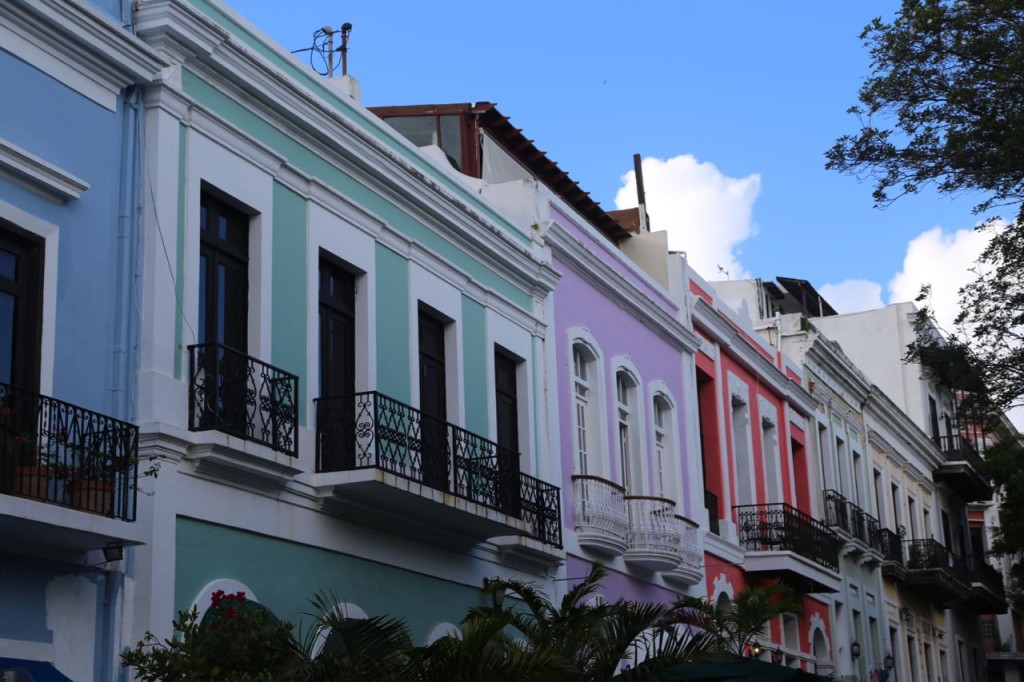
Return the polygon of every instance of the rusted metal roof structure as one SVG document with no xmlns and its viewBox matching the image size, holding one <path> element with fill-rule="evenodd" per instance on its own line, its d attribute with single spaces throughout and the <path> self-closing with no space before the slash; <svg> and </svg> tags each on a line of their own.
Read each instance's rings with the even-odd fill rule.
<svg viewBox="0 0 1024 682">
<path fill-rule="evenodd" d="M 563 170 L 518 129 L 490 102 L 371 107 L 370 111 L 382 118 L 409 116 L 460 115 L 463 154 L 461 171 L 474 177 L 481 177 L 481 147 L 479 131 L 485 131 L 553 192 L 563 199 L 605 236 L 616 243 L 631 236 L 631 232 L 606 211 Z"/>
</svg>

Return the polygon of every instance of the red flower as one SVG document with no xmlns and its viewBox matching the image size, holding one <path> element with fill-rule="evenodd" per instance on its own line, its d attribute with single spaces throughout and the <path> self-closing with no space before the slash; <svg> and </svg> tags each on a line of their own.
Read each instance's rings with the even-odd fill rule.
<svg viewBox="0 0 1024 682">
<path fill-rule="evenodd" d="M 225 618 L 233 619 L 238 616 L 238 611 L 232 607 L 229 607 L 224 610 L 223 614 Z"/>
</svg>

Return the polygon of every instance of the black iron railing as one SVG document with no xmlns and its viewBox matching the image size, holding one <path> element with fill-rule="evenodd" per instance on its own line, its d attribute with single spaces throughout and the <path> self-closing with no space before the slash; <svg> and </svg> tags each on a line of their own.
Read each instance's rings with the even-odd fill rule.
<svg viewBox="0 0 1024 682">
<path fill-rule="evenodd" d="M 873 549 L 884 552 L 882 545 L 882 528 L 880 522 L 873 516 L 835 490 L 826 490 L 824 494 L 825 510 L 825 525 L 837 529 L 856 540 Z"/>
<path fill-rule="evenodd" d="M 556 486 L 525 474 L 520 474 L 521 517 L 532 528 L 531 536 L 550 545 L 562 547 L 562 527 L 560 503 L 560 489 Z"/>
<path fill-rule="evenodd" d="M 189 428 L 193 431 L 215 430 L 264 445 L 290 456 L 298 456 L 298 377 L 254 358 L 219 344 L 189 345 L 190 361 L 189 394 Z"/>
<path fill-rule="evenodd" d="M 882 528 L 879 533 L 880 545 L 884 561 L 904 565 L 901 539 L 897 533 L 886 528 Z"/>
<path fill-rule="evenodd" d="M 839 529 L 849 534 L 851 527 L 848 502 L 845 497 L 838 492 L 830 489 L 824 491 L 825 515 L 825 524 L 830 527 Z"/>
<path fill-rule="evenodd" d="M 0 383 L 0 493 L 32 498 L 126 521 L 134 521 L 136 516 L 136 491 L 138 460 L 138 430 L 136 426 L 53 398 Z"/>
<path fill-rule="evenodd" d="M 519 454 L 462 428 L 424 414 L 418 410 L 378 392 L 364 392 L 352 395 L 317 399 L 317 426 L 316 469 L 318 473 L 369 468 L 377 468 L 524 520 L 531 526 L 533 537 L 561 547 L 560 489 L 519 472 Z"/>
<path fill-rule="evenodd" d="M 720 509 L 718 496 L 705 488 L 704 495 L 704 502 L 705 508 L 708 512 L 709 520 L 709 531 L 720 536 Z"/>
<path fill-rule="evenodd" d="M 736 507 L 740 543 L 747 551 L 761 551 L 784 550 L 792 551 L 824 567 L 835 571 L 839 569 L 838 553 L 840 542 L 837 535 L 824 524 L 788 504 L 778 503 L 774 504 L 740 506 Z"/>
<path fill-rule="evenodd" d="M 979 583 L 996 595 L 1001 598 L 1005 598 L 1005 592 L 1002 574 L 981 557 L 973 556 L 964 557 L 964 562 L 970 583 Z"/>
<path fill-rule="evenodd" d="M 981 457 L 978 448 L 972 439 L 966 438 L 959 434 L 953 434 L 954 435 L 941 436 L 937 438 L 937 443 L 940 449 L 943 453 L 947 461 L 966 461 L 976 468 L 981 462 Z"/>
<path fill-rule="evenodd" d="M 936 569 L 948 574 L 955 579 L 968 584 L 971 582 L 963 558 L 946 549 L 942 544 L 932 538 L 924 540 L 910 540 L 904 541 L 907 547 L 906 556 L 906 566 L 908 570 L 929 570 Z"/>
</svg>

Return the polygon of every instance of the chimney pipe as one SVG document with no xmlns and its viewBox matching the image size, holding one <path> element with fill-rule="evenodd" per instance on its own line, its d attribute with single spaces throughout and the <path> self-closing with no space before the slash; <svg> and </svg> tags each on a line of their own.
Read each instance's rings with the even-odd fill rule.
<svg viewBox="0 0 1024 682">
<path fill-rule="evenodd" d="M 640 232 L 649 232 L 649 219 L 646 208 L 645 192 L 643 182 L 641 156 L 639 153 L 635 153 L 633 157 L 639 208 Z"/>
</svg>

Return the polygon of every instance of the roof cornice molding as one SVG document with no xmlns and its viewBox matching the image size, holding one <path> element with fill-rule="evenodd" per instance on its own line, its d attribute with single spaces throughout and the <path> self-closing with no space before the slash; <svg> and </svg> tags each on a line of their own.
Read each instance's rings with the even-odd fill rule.
<svg viewBox="0 0 1024 682">
<path fill-rule="evenodd" d="M 208 82 L 213 82 L 222 93 L 248 107 L 250 112 L 282 131 L 339 170 L 351 176 L 445 238 L 460 245 L 471 256 L 483 262 L 536 299 L 545 297 L 557 283 L 558 275 L 544 259 L 530 250 L 534 242 L 522 243 L 513 237 L 516 227 L 484 215 L 485 211 L 500 215 L 481 198 L 479 207 L 468 203 L 354 122 L 311 93 L 307 88 L 257 54 L 196 9 L 180 0 L 146 0 L 138 12 L 139 34 L 163 47 L 167 53 L 185 61 L 184 67 Z M 191 111 L 203 111 L 208 119 L 220 118 L 194 101 L 190 106 Z M 249 139 L 272 155 L 280 156 L 258 141 Z M 234 128 L 231 124 L 221 120 L 223 127 Z M 418 149 L 409 147 L 414 154 L 422 156 Z"/>
<path fill-rule="evenodd" d="M 587 248 L 557 223 L 553 222 L 544 237 L 553 255 L 561 260 L 583 279 L 636 318 L 647 322 L 649 328 L 680 351 L 692 354 L 700 347 L 700 339 L 677 318 L 646 297 L 624 277 L 613 269 L 598 254 Z"/>
<path fill-rule="evenodd" d="M 155 51 L 100 11 L 78 0 L 7 0 L 0 3 L 0 47 L 38 68 L 74 90 L 112 111 L 116 110 L 118 94 L 128 85 L 152 82 L 167 64 Z"/>
<path fill-rule="evenodd" d="M 744 335 L 724 318 L 707 301 L 700 297 L 696 297 L 693 309 L 693 317 L 695 325 L 699 325 L 705 333 L 721 346 L 731 350 L 731 355 L 744 367 L 761 378 L 761 382 L 778 395 L 785 396 L 789 394 L 787 382 L 792 382 L 778 367 L 756 349 Z M 805 404 L 810 405 L 810 414 L 814 409 L 814 404 L 808 393 Z M 802 387 L 800 392 L 807 393 Z"/>
</svg>

